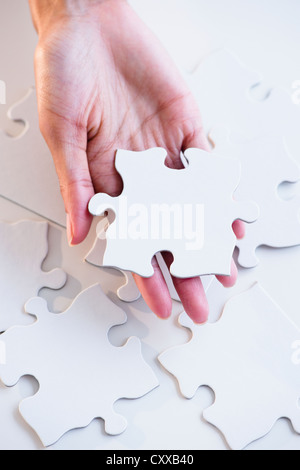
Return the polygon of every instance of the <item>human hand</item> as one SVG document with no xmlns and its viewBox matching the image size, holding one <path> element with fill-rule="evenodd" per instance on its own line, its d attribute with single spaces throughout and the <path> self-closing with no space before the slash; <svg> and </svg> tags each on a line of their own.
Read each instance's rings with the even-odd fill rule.
<svg viewBox="0 0 300 470">
<path fill-rule="evenodd" d="M 115 155 L 117 148 L 139 151 L 154 147 L 164 147 L 168 153 L 167 165 L 172 168 L 181 168 L 180 152 L 192 147 L 209 149 L 198 108 L 192 95 L 178 71 L 157 39 L 145 26 L 125 0 L 30 0 L 34 23 L 40 36 L 35 58 L 36 80 L 41 130 L 53 156 L 67 213 L 68 238 L 71 245 L 79 244 L 87 236 L 91 223 L 91 217 L 88 211 L 88 202 L 95 193 L 104 192 L 114 197 L 122 192 L 122 179 L 115 169 Z M 154 257 L 153 264 L 155 274 L 149 279 L 134 276 L 141 293 L 151 309 L 162 319 L 171 315 L 172 303 L 165 281 Z M 200 278 L 188 279 L 174 279 L 175 287 L 186 311 L 196 323 L 207 321 L 208 305 Z M 237 277 L 236 265 L 232 263 L 231 277 L 217 277 L 224 286 L 233 286 Z M 243 236 L 243 226 L 239 223 L 234 223 L 237 236 Z M 168 266 L 172 263 L 171 254 L 164 254 Z"/>
</svg>

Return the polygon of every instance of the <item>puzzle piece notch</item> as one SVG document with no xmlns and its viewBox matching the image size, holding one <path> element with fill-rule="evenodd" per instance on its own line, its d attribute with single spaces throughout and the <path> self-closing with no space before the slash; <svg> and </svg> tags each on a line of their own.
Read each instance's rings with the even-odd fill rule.
<svg viewBox="0 0 300 470">
<path fill-rule="evenodd" d="M 187 398 L 192 398 L 199 386 L 209 386 L 214 390 L 216 398 L 215 403 L 204 412 L 204 419 L 221 430 L 231 448 L 239 450 L 268 433 L 279 418 L 286 417 L 290 419 L 296 432 L 300 433 L 300 409 L 298 405 L 300 394 L 300 382 L 299 367 L 292 360 L 293 346 L 300 335 L 300 331 L 280 309 L 257 283 L 256 285 L 248 291 L 232 299 L 226 304 L 222 317 L 217 323 L 198 326 L 192 324 L 185 314 L 180 320 L 181 324 L 191 329 L 193 336 L 189 343 L 166 351 L 159 358 L 160 363 L 177 378 L 182 394 Z"/>
<path fill-rule="evenodd" d="M 10 327 L 19 324 L 24 324 L 26 317 L 24 314 L 24 306 L 26 301 L 31 297 L 37 295 L 41 288 L 46 287 L 53 289 L 60 289 L 65 285 L 67 278 L 66 273 L 61 269 L 55 269 L 49 272 L 42 271 L 42 264 L 48 253 L 48 222 L 36 222 L 27 220 L 12 224 L 7 224 L 0 221 L 0 248 L 2 267 L 0 274 L 0 295 L 2 300 L 0 310 L 0 331 L 5 331 Z"/>
<path fill-rule="evenodd" d="M 259 261 L 255 252 L 259 246 L 265 245 L 275 248 L 294 246 L 300 244 L 300 221 L 299 217 L 300 201 L 300 196 L 296 195 L 287 201 L 279 197 L 279 187 L 283 182 L 294 183 L 300 181 L 300 167 L 290 154 L 283 139 L 279 137 L 266 137 L 251 141 L 236 133 L 231 134 L 226 129 L 218 128 L 211 133 L 210 138 L 215 144 L 215 151 L 220 152 L 226 156 L 232 155 L 240 161 L 242 168 L 242 178 L 235 194 L 236 200 L 252 199 L 260 206 L 260 216 L 256 222 L 246 228 L 246 236 L 241 240 L 236 241 L 240 252 L 238 260 L 240 265 L 247 268 L 255 267 Z"/>
<path fill-rule="evenodd" d="M 116 166 L 122 174 L 124 189 L 122 195 L 114 198 L 104 194 L 96 194 L 90 202 L 89 209 L 92 214 L 98 216 L 103 214 L 109 208 L 116 214 L 116 218 L 107 231 L 107 246 L 104 258 L 104 266 L 117 267 L 123 270 L 134 272 L 144 277 L 151 277 L 154 273 L 151 261 L 156 253 L 168 251 L 174 255 L 174 261 L 171 267 L 171 275 L 180 278 L 196 277 L 202 275 L 215 274 L 230 275 L 231 261 L 236 239 L 232 229 L 232 224 L 237 218 L 252 223 L 258 216 L 258 207 L 254 204 L 234 201 L 232 195 L 238 184 L 240 175 L 240 167 L 237 161 L 217 156 L 211 159 L 211 154 L 199 149 L 190 149 L 185 152 L 185 157 L 189 163 L 188 167 L 182 170 L 171 169 L 162 164 L 166 154 L 160 149 L 151 149 L 144 152 L 131 152 L 119 150 L 116 157 Z M 168 221 L 169 236 L 166 237 L 159 219 L 152 223 L 154 208 L 159 212 L 162 208 L 175 211 L 174 206 L 180 211 L 181 218 L 187 207 L 196 212 L 197 230 L 186 235 L 188 218 L 174 224 L 174 230 L 170 230 L 172 222 Z M 174 235 L 179 229 L 186 232 L 179 237 Z M 184 188 L 183 194 L 178 196 L 178 188 Z M 202 220 L 205 215 L 205 224 Z M 140 231 L 134 231 L 138 227 Z"/>
<path fill-rule="evenodd" d="M 111 434 L 121 434 L 126 426 L 126 420 L 114 412 L 113 405 L 120 398 L 139 398 L 158 386 L 157 380 L 152 370 L 144 361 L 141 354 L 141 344 L 137 338 L 130 338 L 124 346 L 119 348 L 112 346 L 108 339 L 108 331 L 112 327 L 126 322 L 126 314 L 105 296 L 98 284 L 80 293 L 70 307 L 63 314 L 53 314 L 49 312 L 43 299 L 36 297 L 27 303 L 26 308 L 30 314 L 37 317 L 37 321 L 26 327 L 13 327 L 1 336 L 6 348 L 6 365 L 0 366 L 0 375 L 3 382 L 11 387 L 24 375 L 33 375 L 38 381 L 41 387 L 36 395 L 21 402 L 20 407 L 21 414 L 27 422 L 38 434 L 45 446 L 51 445 L 69 430 L 87 425 L 96 417 L 104 418 L 106 431 Z"/>
</svg>

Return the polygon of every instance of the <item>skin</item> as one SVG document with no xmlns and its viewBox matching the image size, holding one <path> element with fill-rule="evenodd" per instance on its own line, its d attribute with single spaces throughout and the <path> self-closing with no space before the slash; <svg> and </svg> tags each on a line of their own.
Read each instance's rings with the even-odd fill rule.
<svg viewBox="0 0 300 470">
<path fill-rule="evenodd" d="M 167 167 L 181 169 L 180 152 L 191 147 L 209 150 L 210 148 L 203 130 L 200 113 L 194 98 L 175 66 L 158 40 L 139 18 L 125 0 L 30 0 L 33 21 L 39 34 L 39 42 L 35 57 L 36 82 L 41 130 L 53 156 L 67 213 L 68 238 L 71 245 L 79 244 L 84 240 L 90 230 L 91 218 L 87 209 L 89 200 L 95 193 L 103 192 L 116 197 L 122 192 L 122 181 L 114 166 L 117 148 L 139 151 L 154 147 L 163 147 L 168 151 Z M 167 318 L 171 315 L 172 301 L 160 270 L 154 258 L 153 263 L 155 274 L 148 280 L 134 275 L 137 284 L 147 304 L 160 318 Z M 186 311 L 196 323 L 206 322 L 209 311 L 208 304 L 201 281 L 197 279 L 174 279 L 175 286 Z M 226 288 L 234 285 L 237 277 L 237 270 L 233 261 L 231 277 L 217 277 Z M 237 236 L 241 238 L 244 234 L 243 225 L 237 221 L 233 226 Z M 173 260 L 170 254 L 165 254 L 165 260 L 169 266 Z"/>
</svg>

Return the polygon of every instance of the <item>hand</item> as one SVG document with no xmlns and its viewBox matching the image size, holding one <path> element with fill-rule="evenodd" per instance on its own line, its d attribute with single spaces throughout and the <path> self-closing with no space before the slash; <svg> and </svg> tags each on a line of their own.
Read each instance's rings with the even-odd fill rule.
<svg viewBox="0 0 300 470">
<path fill-rule="evenodd" d="M 173 168 L 181 168 L 180 152 L 191 147 L 209 149 L 196 103 L 178 71 L 156 38 L 141 21 L 125 0 L 78 0 L 74 3 L 70 0 L 31 0 L 31 8 L 40 39 L 35 58 L 36 78 L 41 130 L 53 156 L 66 209 L 69 242 L 74 245 L 84 241 L 90 228 L 91 218 L 87 210 L 88 202 L 95 193 L 104 192 L 116 197 L 122 190 L 122 181 L 114 166 L 116 150 L 120 148 L 138 151 L 153 147 L 164 147 L 168 153 L 167 165 Z M 136 282 L 148 306 L 162 319 L 171 315 L 172 302 L 166 285 L 155 258 L 153 262 L 155 273 L 149 280 L 135 275 Z M 200 323 L 207 320 L 208 306 L 200 278 L 190 279 L 174 279 L 174 283 L 186 311 L 194 321 Z M 218 277 L 224 286 L 233 286 L 237 277 L 237 270 L 233 262 L 231 277 Z M 243 235 L 242 224 L 235 224 L 236 234 Z M 170 255 L 165 255 L 167 265 L 171 263 Z"/>
</svg>

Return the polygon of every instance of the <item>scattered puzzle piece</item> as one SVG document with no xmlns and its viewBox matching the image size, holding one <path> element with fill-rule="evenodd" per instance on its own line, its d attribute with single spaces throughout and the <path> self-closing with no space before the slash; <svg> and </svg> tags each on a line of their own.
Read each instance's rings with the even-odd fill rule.
<svg viewBox="0 0 300 470">
<path fill-rule="evenodd" d="M 118 399 L 125 398 L 131 399 L 143 396 L 159 385 L 155 375 L 142 358 L 140 341 L 136 338 L 130 338 L 124 347 L 118 348 L 111 345 L 107 336 L 111 327 L 126 323 L 126 314 L 104 295 L 98 284 L 81 293 L 66 312 L 59 314 L 50 313 L 44 300 L 36 297 L 27 303 L 26 311 L 38 318 L 34 324 L 24 327 L 13 327 L 1 336 L 6 348 L 6 365 L 0 366 L 0 377 L 7 386 L 14 386 L 23 375 L 32 375 L 39 381 L 40 389 L 36 395 L 21 402 L 20 411 L 25 420 L 37 433 L 45 446 L 53 444 L 65 433 L 74 428 L 85 427 L 95 418 L 100 417 L 104 419 L 106 432 L 113 435 L 122 433 L 126 428 L 126 420 L 114 412 L 113 405 Z"/>
<path fill-rule="evenodd" d="M 121 271 L 125 278 L 125 283 L 119 287 L 118 291 L 117 289 L 117 294 L 120 300 L 121 300 L 128 303 L 133 302 L 141 298 L 141 294 L 131 273 L 127 271 Z"/>
<path fill-rule="evenodd" d="M 224 48 L 215 52 L 205 59 L 194 73 L 186 78 L 199 105 L 203 119 L 205 129 L 208 133 L 216 127 L 223 126 L 233 132 L 237 132 L 251 140 L 267 136 L 282 136 L 286 141 L 289 151 L 294 158 L 300 158 L 300 141 L 299 137 L 300 119 L 300 108 L 287 91 L 280 89 L 269 90 L 264 99 L 256 100 L 251 97 L 251 90 L 263 83 L 260 75 L 244 66 L 236 56 Z"/>
<path fill-rule="evenodd" d="M 234 449 L 242 449 L 255 440 L 267 434 L 279 418 L 286 417 L 290 419 L 296 432 L 300 434 L 300 409 L 299 405 L 300 389 L 300 361 L 296 359 L 295 347 L 299 345 L 300 331 L 279 308 L 257 283 L 253 288 L 229 301 L 226 305 L 221 319 L 217 323 L 195 326 L 185 313 L 179 321 L 182 325 L 192 330 L 193 338 L 189 343 L 166 351 L 158 358 L 162 365 L 177 378 L 182 394 L 187 398 L 193 398 L 199 386 L 208 385 L 214 390 L 216 397 L 215 404 L 204 412 L 204 418 L 223 432 L 229 445 Z M 297 358 L 300 358 L 299 347 Z"/>
<path fill-rule="evenodd" d="M 15 387 L 9 388 L 5 387 L 0 381 L 0 414 L 1 418 L 0 423 L 0 450 L 39 450 L 40 446 L 36 437 L 23 420 L 18 411 L 18 405 L 23 396 L 20 392 L 20 385 Z"/>
<path fill-rule="evenodd" d="M 300 161 L 300 141 L 299 137 L 300 117 L 300 106 L 299 106 L 292 102 L 291 96 L 287 91 L 280 89 L 273 89 L 267 99 L 260 103 L 260 108 L 253 113 L 250 123 L 250 115 L 249 118 L 249 131 L 242 130 L 249 138 L 254 139 L 264 136 L 268 136 L 276 138 L 280 136 L 285 139 L 288 150 L 292 157 Z"/>
<path fill-rule="evenodd" d="M 188 164 L 184 170 L 176 170 L 166 167 L 164 163 L 168 153 L 159 147 L 142 152 L 134 152 L 119 150 L 116 157 L 116 169 L 123 178 L 124 188 L 122 195 L 114 198 L 104 194 L 97 194 L 90 201 L 89 208 L 92 215 L 101 216 L 107 211 L 115 212 L 116 217 L 107 230 L 107 245 L 103 262 L 104 266 L 109 266 L 136 273 L 144 277 L 151 277 L 154 273 L 151 261 L 155 254 L 166 250 L 173 254 L 174 260 L 170 270 L 172 275 L 179 278 L 197 277 L 201 275 L 216 274 L 229 275 L 231 270 L 231 260 L 236 241 L 231 224 L 237 219 L 252 222 L 258 218 L 258 209 L 255 204 L 248 202 L 236 202 L 233 198 L 233 194 L 238 185 L 240 177 L 240 164 L 235 160 L 225 159 L 199 149 L 189 149 L 184 153 Z M 180 194 L 177 188 L 182 188 Z"/>
<path fill-rule="evenodd" d="M 9 118 L 13 120 L 21 120 L 25 122 L 25 129 L 19 137 L 13 138 L 0 131 L 0 194 L 10 200 L 46 218 L 63 226 L 66 224 L 66 218 L 64 206 L 61 195 L 57 176 L 51 154 L 39 130 L 39 122 L 36 95 L 35 89 L 30 89 L 28 93 L 23 100 L 16 104 L 9 112 Z"/>
<path fill-rule="evenodd" d="M 194 73 L 186 77 L 189 85 L 198 103 L 203 119 L 204 126 L 207 133 L 217 126 L 226 126 L 232 130 L 241 130 L 245 132 L 248 130 L 249 118 L 261 104 L 250 99 L 250 89 L 262 81 L 261 75 L 251 70 L 242 64 L 240 60 L 232 53 L 224 48 L 211 54 L 205 58 Z"/>
<path fill-rule="evenodd" d="M 0 257 L 1 261 L 0 278 L 0 295 L 1 299 L 0 314 L 0 331 L 4 331 L 13 325 L 24 324 L 27 316 L 24 315 L 24 306 L 26 302 L 30 297 L 38 295 L 39 290 L 44 287 L 48 287 L 54 289 L 60 289 L 66 284 L 66 274 L 60 269 L 56 269 L 50 272 L 46 272 L 42 271 L 42 264 L 48 253 L 48 243 L 47 239 L 48 229 L 48 224 L 44 222 L 23 221 L 15 224 L 8 224 L 0 222 Z"/>
<path fill-rule="evenodd" d="M 263 245 L 275 248 L 279 248 L 295 246 L 300 244 L 300 196 L 298 195 L 288 200 L 280 198 L 278 192 L 279 185 L 284 182 L 294 183 L 300 180 L 300 166 L 291 158 L 283 140 L 279 137 L 265 138 L 249 141 L 233 135 L 231 140 L 229 133 L 223 129 L 215 129 L 210 136 L 215 145 L 216 151 L 226 156 L 232 156 L 241 162 L 242 170 L 242 175 L 240 183 L 235 194 L 236 200 L 254 200 L 260 208 L 260 216 L 256 222 L 246 227 L 246 236 L 241 240 L 236 241 L 240 251 L 238 260 L 240 265 L 247 268 L 255 267 L 258 263 L 256 248 Z"/>
</svg>

